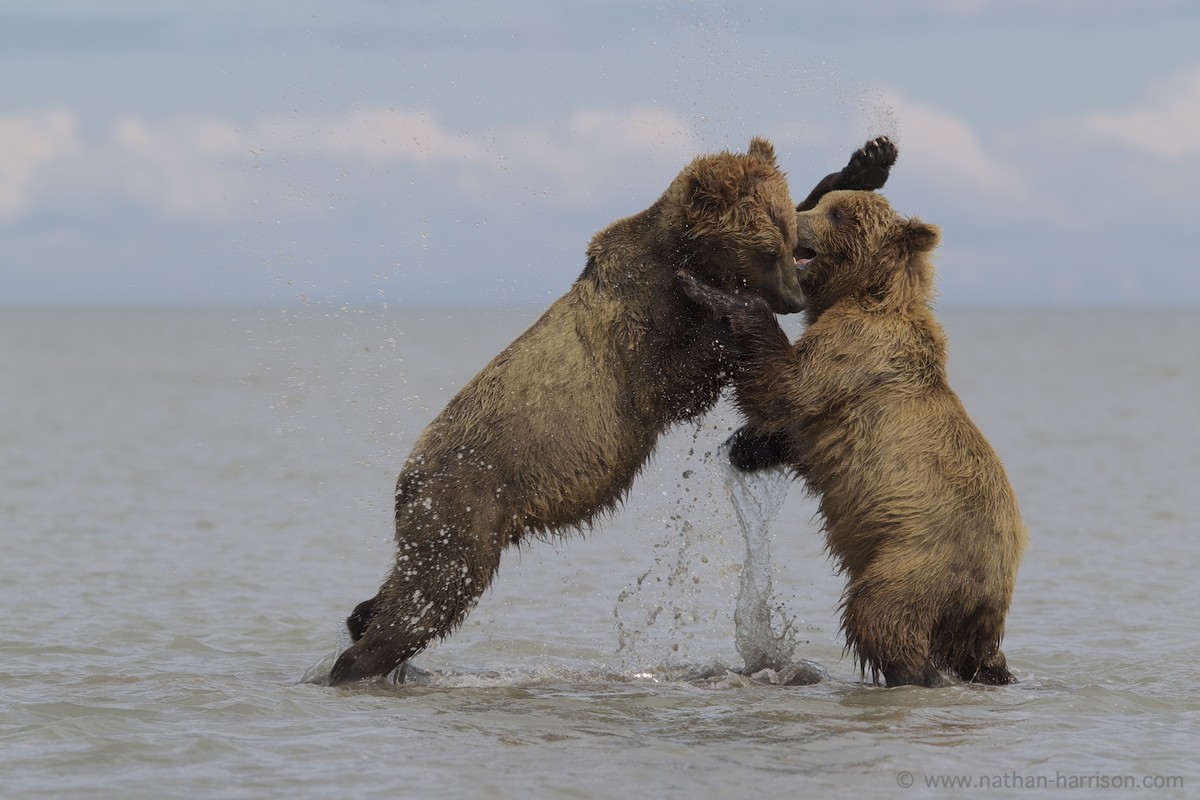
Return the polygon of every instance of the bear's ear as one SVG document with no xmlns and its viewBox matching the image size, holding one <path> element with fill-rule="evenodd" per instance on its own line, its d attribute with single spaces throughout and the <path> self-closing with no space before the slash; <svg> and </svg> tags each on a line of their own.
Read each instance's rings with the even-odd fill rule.
<svg viewBox="0 0 1200 800">
<path fill-rule="evenodd" d="M 766 161 L 772 165 L 777 166 L 776 159 L 776 155 L 772 144 L 769 140 L 755 136 L 751 141 L 748 150 L 749 155 Z"/>
<path fill-rule="evenodd" d="M 699 162 L 691 171 L 686 186 L 685 206 L 692 212 L 693 220 L 704 219 L 714 222 L 736 203 L 743 190 L 743 176 L 740 170 L 735 170 L 727 160 Z"/>
<path fill-rule="evenodd" d="M 918 219 L 912 218 L 904 222 L 900 235 L 901 243 L 909 253 L 929 253 L 940 243 L 940 229 L 936 225 L 925 223 Z"/>
</svg>

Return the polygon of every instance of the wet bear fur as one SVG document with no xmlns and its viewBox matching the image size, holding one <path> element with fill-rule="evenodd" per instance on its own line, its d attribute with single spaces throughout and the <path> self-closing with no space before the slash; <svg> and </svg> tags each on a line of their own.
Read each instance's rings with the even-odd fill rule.
<svg viewBox="0 0 1200 800">
<path fill-rule="evenodd" d="M 420 436 L 398 478 L 395 497 L 396 554 L 394 567 L 376 596 L 358 605 L 346 621 L 354 643 L 337 658 L 329 679 L 332 686 L 387 675 L 437 637 L 444 637 L 460 623 L 492 580 L 504 549 L 532 536 L 584 527 L 619 503 L 666 428 L 705 412 L 716 402 L 730 364 L 714 321 L 684 297 L 674 275 L 683 266 L 724 291 L 762 296 L 770 309 L 786 314 L 802 307 L 794 255 L 796 212 L 770 142 L 755 138 L 745 154 L 725 152 L 695 159 L 648 210 L 614 223 L 597 234 L 588 246 L 586 267 L 571 289 L 464 387 Z M 839 187 L 877 188 L 895 159 L 895 147 L 883 137 L 856 151 L 847 166 L 818 183 L 814 196 Z"/>
<path fill-rule="evenodd" d="M 817 497 L 830 551 L 848 579 L 842 605 L 842 624 L 848 645 L 864 672 L 889 685 L 944 686 L 943 669 L 967 681 L 1001 685 L 1013 681 L 1000 648 L 1016 574 L 1028 538 L 1005 468 L 947 383 L 945 336 L 932 311 L 934 271 L 930 255 L 941 237 L 938 227 L 897 215 L 885 198 L 868 192 L 835 191 L 824 196 L 813 210 L 797 215 L 807 329 L 793 346 L 760 300 L 723 294 L 681 273 L 684 290 L 730 325 L 731 344 L 740 354 L 734 377 L 736 402 L 749 422 L 735 437 L 744 466 L 755 468 L 779 461 L 794 469 Z"/>
</svg>

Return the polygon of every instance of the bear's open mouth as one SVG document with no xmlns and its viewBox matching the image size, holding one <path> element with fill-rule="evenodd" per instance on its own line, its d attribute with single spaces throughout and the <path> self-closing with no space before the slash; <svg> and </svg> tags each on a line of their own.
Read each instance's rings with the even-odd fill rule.
<svg viewBox="0 0 1200 800">
<path fill-rule="evenodd" d="M 802 268 L 806 266 L 809 261 L 817 256 L 817 251 L 798 244 L 794 252 L 794 255 L 796 259 L 798 268 Z"/>
</svg>

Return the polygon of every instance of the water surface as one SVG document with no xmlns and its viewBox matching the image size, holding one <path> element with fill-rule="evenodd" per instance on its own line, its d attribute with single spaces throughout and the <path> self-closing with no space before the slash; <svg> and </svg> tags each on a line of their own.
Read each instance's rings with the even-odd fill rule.
<svg viewBox="0 0 1200 800">
<path fill-rule="evenodd" d="M 620 512 L 584 533 L 507 552 L 497 583 L 455 636 L 416 659 L 420 679 L 403 686 L 332 690 L 301 679 L 334 650 L 346 612 L 374 592 L 390 561 L 391 495 L 395 474 L 420 430 L 473 373 L 534 318 L 534 313 L 188 312 L 0 311 L 0 543 L 0 598 L 6 615 L 0 639 L 0 796 L 19 798 L 455 797 L 538 798 L 821 796 L 959 797 L 947 778 L 980 786 L 1043 787 L 1032 796 L 1094 797 L 1100 778 L 1138 781 L 1119 796 L 1183 797 L 1197 788 L 1200 567 L 1200 425 L 1200 314 L 1184 312 L 947 311 L 952 383 L 1008 466 L 1033 540 L 1018 580 L 1005 648 L 1019 685 L 889 690 L 865 686 L 842 648 L 836 621 L 841 582 L 823 551 L 811 500 L 794 486 L 770 531 L 772 604 L 792 625 L 797 657 L 820 663 L 829 678 L 811 686 L 782 686 L 741 676 L 733 622 L 745 546 L 714 452 L 738 421 L 727 407 L 666 437 Z"/>
</svg>

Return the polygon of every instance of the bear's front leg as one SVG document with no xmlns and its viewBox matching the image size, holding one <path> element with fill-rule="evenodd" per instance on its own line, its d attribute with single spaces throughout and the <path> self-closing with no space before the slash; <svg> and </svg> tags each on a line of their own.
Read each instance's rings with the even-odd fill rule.
<svg viewBox="0 0 1200 800">
<path fill-rule="evenodd" d="M 706 310 L 714 319 L 728 321 L 736 356 L 768 351 L 790 351 L 791 344 L 777 322 L 774 313 L 766 302 L 757 294 L 733 294 L 713 287 L 702 282 L 689 270 L 679 270 L 677 274 L 677 281 L 686 296 L 699 307 Z"/>
<path fill-rule="evenodd" d="M 677 280 L 684 293 L 693 303 L 707 310 L 714 318 L 729 320 L 757 317 L 769 317 L 774 324 L 773 313 L 765 301 L 757 294 L 735 294 L 718 289 L 702 282 L 690 270 L 682 269 L 676 273 Z"/>
<path fill-rule="evenodd" d="M 898 148 L 887 136 L 881 136 L 868 142 L 853 153 L 847 165 L 841 170 L 824 177 L 797 207 L 797 211 L 806 211 L 814 208 L 823 196 L 835 190 L 876 190 L 883 187 L 898 156 Z"/>
<path fill-rule="evenodd" d="M 794 460 L 790 455 L 786 435 L 781 432 L 767 432 L 750 425 L 745 425 L 734 433 L 727 441 L 730 463 L 740 471 L 751 472 L 789 464 Z"/>
</svg>

